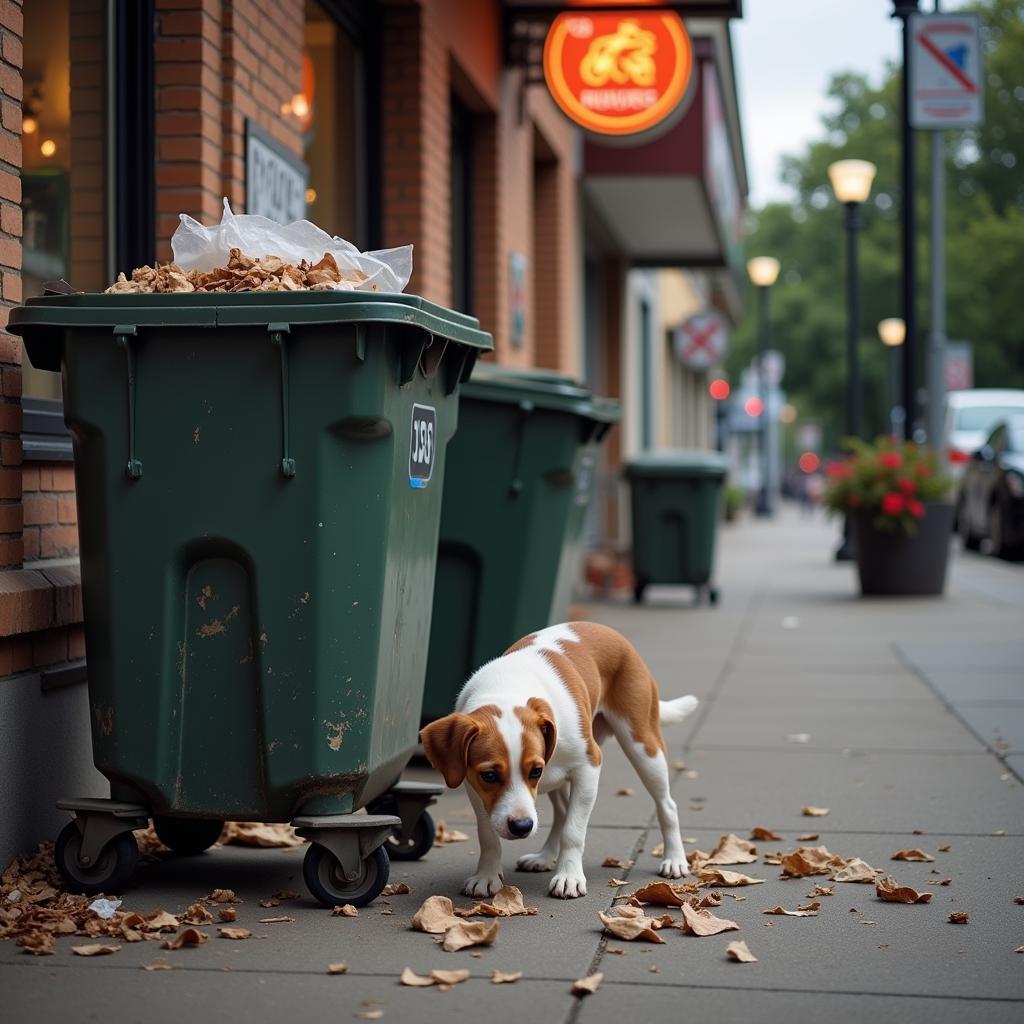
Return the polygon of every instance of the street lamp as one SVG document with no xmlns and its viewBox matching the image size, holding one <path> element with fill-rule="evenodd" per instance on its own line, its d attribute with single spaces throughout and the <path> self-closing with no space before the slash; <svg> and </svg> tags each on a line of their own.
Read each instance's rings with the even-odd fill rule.
<svg viewBox="0 0 1024 1024">
<path fill-rule="evenodd" d="M 876 171 L 875 165 L 865 160 L 847 159 L 832 163 L 827 169 L 836 199 L 846 207 L 845 225 L 847 236 L 847 288 L 848 304 L 846 430 L 849 437 L 861 437 L 861 410 L 862 404 L 859 353 L 860 313 L 859 282 L 857 254 L 857 233 L 862 226 L 861 206 L 868 198 Z M 844 523 L 843 541 L 836 553 L 836 560 L 847 561 L 853 558 L 848 516 Z"/>
<path fill-rule="evenodd" d="M 900 406 L 899 393 L 899 347 L 903 345 L 906 335 L 905 321 L 897 316 L 881 320 L 878 325 L 878 333 L 881 341 L 888 348 L 888 385 L 891 433 L 895 436 L 900 435 L 904 412 Z"/>
<path fill-rule="evenodd" d="M 761 479 L 754 514 L 761 516 L 770 516 L 772 511 L 769 493 L 769 469 L 770 455 L 767 444 L 767 426 L 768 408 L 764 370 L 764 358 L 769 339 L 770 329 L 768 296 L 770 288 L 775 284 L 780 270 L 780 262 L 773 257 L 759 256 L 750 259 L 747 264 L 748 276 L 758 290 L 758 308 L 757 380 L 758 396 L 761 407 L 758 425 L 758 457 Z"/>
</svg>

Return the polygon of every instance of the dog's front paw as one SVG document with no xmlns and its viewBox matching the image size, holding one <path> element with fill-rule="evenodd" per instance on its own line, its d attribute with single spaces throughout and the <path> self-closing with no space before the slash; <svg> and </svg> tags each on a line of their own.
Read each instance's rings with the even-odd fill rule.
<svg viewBox="0 0 1024 1024">
<path fill-rule="evenodd" d="M 660 864 L 658 872 L 662 877 L 671 878 L 680 878 L 686 876 L 689 872 L 687 861 L 685 856 L 682 858 L 668 858 L 663 860 Z"/>
<path fill-rule="evenodd" d="M 476 898 L 490 897 L 499 891 L 504 883 L 501 874 L 493 875 L 477 874 L 467 879 L 462 888 L 463 894 Z"/>
<path fill-rule="evenodd" d="M 587 886 L 586 879 L 582 872 L 566 871 L 556 873 L 549 886 L 549 894 L 555 898 L 564 899 L 572 899 L 587 895 Z"/>
<path fill-rule="evenodd" d="M 516 861 L 516 869 L 520 871 L 541 872 L 552 870 L 553 860 L 541 853 L 523 855 Z"/>
</svg>

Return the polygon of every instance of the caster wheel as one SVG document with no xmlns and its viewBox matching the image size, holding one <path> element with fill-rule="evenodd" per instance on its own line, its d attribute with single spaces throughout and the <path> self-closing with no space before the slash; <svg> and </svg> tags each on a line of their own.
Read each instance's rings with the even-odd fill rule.
<svg viewBox="0 0 1024 1024">
<path fill-rule="evenodd" d="M 408 841 L 402 842 L 397 834 L 390 838 L 385 845 L 389 860 L 419 860 L 433 847 L 436 831 L 432 816 L 425 809 L 418 818 L 411 837 Z M 393 797 L 386 794 L 367 806 L 368 813 L 387 815 L 398 815 L 398 806 Z"/>
<path fill-rule="evenodd" d="M 379 895 L 387 883 L 389 875 L 389 859 L 384 847 L 379 847 L 363 860 L 359 877 L 352 881 L 346 880 L 341 871 L 337 858 L 325 847 L 313 841 L 306 854 L 303 865 L 304 880 L 311 894 L 326 906 L 334 906 L 348 903 L 358 907 L 368 904 Z"/>
<path fill-rule="evenodd" d="M 634 603 L 639 604 L 643 604 L 643 598 L 646 588 L 646 584 L 642 583 L 637 583 L 634 588 Z"/>
<path fill-rule="evenodd" d="M 154 829 L 161 842 L 178 855 L 195 855 L 203 852 L 216 843 L 223 829 L 223 822 L 216 820 L 194 819 L 154 816 L 153 821 Z"/>
<path fill-rule="evenodd" d="M 712 606 L 716 606 L 719 602 L 720 594 L 718 588 L 711 587 L 708 592 L 709 601 Z"/>
<path fill-rule="evenodd" d="M 70 891 L 87 895 L 123 893 L 134 875 L 139 857 L 136 839 L 130 831 L 119 834 L 104 847 L 95 864 L 87 866 L 81 865 L 78 859 L 82 841 L 82 835 L 76 822 L 71 822 L 60 833 L 55 843 L 54 857 L 57 868 Z"/>
</svg>

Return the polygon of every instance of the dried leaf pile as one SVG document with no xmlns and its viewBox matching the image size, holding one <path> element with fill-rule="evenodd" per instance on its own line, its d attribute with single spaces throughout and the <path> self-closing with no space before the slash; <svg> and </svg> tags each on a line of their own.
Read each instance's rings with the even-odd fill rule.
<svg viewBox="0 0 1024 1024">
<path fill-rule="evenodd" d="M 356 269 L 339 269 L 333 255 L 327 252 L 316 265 L 303 259 L 297 266 L 273 255 L 261 259 L 248 256 L 237 248 L 231 248 L 227 266 L 207 271 L 184 271 L 174 263 L 136 268 L 129 279 L 122 272 L 106 292 L 114 294 L 147 293 L 234 292 L 249 291 L 352 290 L 368 276 Z"/>
</svg>

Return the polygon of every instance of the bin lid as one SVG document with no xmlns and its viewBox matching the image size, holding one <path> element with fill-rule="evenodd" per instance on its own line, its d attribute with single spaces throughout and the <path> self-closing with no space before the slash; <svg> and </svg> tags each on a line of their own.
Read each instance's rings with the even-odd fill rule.
<svg viewBox="0 0 1024 1024">
<path fill-rule="evenodd" d="M 624 463 L 624 472 L 629 477 L 673 477 L 678 478 L 709 477 L 724 478 L 728 470 L 728 461 L 724 455 L 716 451 L 702 450 L 675 449 L 646 453 L 636 456 Z"/>
<path fill-rule="evenodd" d="M 296 291 L 292 292 L 236 292 L 137 294 L 82 293 L 34 297 L 10 311 L 8 331 L 23 336 L 36 333 L 37 328 L 140 326 L 153 327 L 215 327 L 283 323 L 291 325 L 365 322 L 405 324 L 419 327 L 433 335 L 482 350 L 493 348 L 492 335 L 479 329 L 478 319 L 409 294 L 359 291 Z"/>
<path fill-rule="evenodd" d="M 520 368 L 477 362 L 469 381 L 462 385 L 461 398 L 477 398 L 485 400 L 515 403 L 530 402 L 536 407 L 573 413 L 599 423 L 616 423 L 620 417 L 619 403 L 615 400 L 595 396 L 582 384 L 570 376 L 548 369 Z"/>
</svg>

